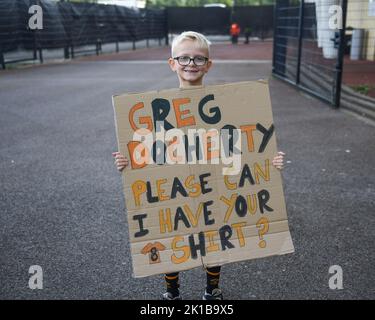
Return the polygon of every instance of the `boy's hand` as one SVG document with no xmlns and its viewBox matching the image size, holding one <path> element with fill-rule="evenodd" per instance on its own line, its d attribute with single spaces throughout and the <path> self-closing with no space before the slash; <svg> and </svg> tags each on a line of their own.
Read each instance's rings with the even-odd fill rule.
<svg viewBox="0 0 375 320">
<path fill-rule="evenodd" d="M 272 162 L 272 163 L 276 168 L 280 170 L 283 169 L 284 161 L 284 157 L 285 153 L 284 153 L 280 151 L 279 151 L 277 156 L 275 156 Z"/>
<path fill-rule="evenodd" d="M 120 172 L 129 164 L 129 162 L 127 158 L 120 154 L 120 152 L 113 152 L 112 154 L 115 159 L 115 164 Z"/>
</svg>

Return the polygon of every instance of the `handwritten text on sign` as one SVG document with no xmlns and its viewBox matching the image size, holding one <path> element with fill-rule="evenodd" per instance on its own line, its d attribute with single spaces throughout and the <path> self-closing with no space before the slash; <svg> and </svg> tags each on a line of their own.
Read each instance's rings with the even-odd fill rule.
<svg viewBox="0 0 375 320">
<path fill-rule="evenodd" d="M 130 167 L 124 171 L 123 180 L 127 209 L 134 275 L 141 276 L 183 270 L 205 264 L 211 266 L 294 251 L 289 232 L 280 174 L 271 164 L 277 150 L 267 83 L 261 82 L 245 82 L 192 89 L 164 91 L 116 96 L 114 100 L 117 134 L 120 152 L 130 159 Z"/>
</svg>

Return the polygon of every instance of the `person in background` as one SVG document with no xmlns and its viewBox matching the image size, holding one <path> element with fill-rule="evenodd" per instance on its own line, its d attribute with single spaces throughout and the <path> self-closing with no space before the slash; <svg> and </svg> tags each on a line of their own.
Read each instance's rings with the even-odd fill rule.
<svg viewBox="0 0 375 320">
<path fill-rule="evenodd" d="M 244 31 L 245 35 L 245 42 L 243 43 L 248 44 L 249 44 L 249 40 L 251 33 L 251 29 L 250 27 L 246 27 Z"/>
<path fill-rule="evenodd" d="M 234 23 L 231 25 L 230 32 L 232 44 L 237 44 L 238 42 L 238 38 L 241 30 L 239 24 L 235 23 Z"/>
</svg>

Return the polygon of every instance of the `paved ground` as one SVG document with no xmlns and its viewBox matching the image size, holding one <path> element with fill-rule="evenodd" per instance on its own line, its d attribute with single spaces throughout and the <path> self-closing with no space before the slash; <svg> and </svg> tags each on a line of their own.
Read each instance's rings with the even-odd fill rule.
<svg viewBox="0 0 375 320">
<path fill-rule="evenodd" d="M 273 44 L 272 38 L 264 41 L 254 40 L 250 41 L 250 44 L 245 44 L 241 40 L 238 45 L 232 45 L 224 41 L 217 43 L 214 38 L 211 53 L 213 59 L 249 60 L 272 60 Z M 349 56 L 345 56 L 344 62 L 343 83 L 353 87 L 364 85 L 368 85 L 368 96 L 375 97 L 375 62 L 364 60 L 356 61 L 350 60 Z M 93 55 L 80 58 L 86 61 L 106 61 L 149 60 L 163 60 L 170 55 L 170 48 L 164 46 L 159 47 L 154 43 L 151 56 L 150 50 L 144 47 L 136 51 L 131 50 L 123 51 L 117 54 L 105 54 L 98 56 Z M 335 60 L 328 60 L 320 57 L 323 63 L 327 63 L 333 70 L 335 65 Z M 307 54 L 307 61 L 312 60 L 311 55 Z M 318 53 L 320 49 L 313 47 Z M 291 51 L 291 56 L 295 53 Z M 224 38 L 220 40 L 226 40 Z"/>
<path fill-rule="evenodd" d="M 250 60 L 272 60 L 273 40 L 267 40 L 265 41 L 252 41 L 248 44 L 240 43 L 236 45 L 233 45 L 228 42 L 226 43 L 214 43 L 211 47 L 211 57 L 214 59 L 219 59 Z M 93 56 L 95 55 L 80 58 L 86 61 L 107 61 L 144 60 L 164 60 L 170 56 L 170 48 L 168 47 L 165 46 L 153 48 L 151 52 L 149 49 L 145 48 L 133 51 L 124 51 L 117 54 L 108 54 L 97 56 Z"/>
<path fill-rule="evenodd" d="M 111 152 L 117 149 L 111 100 L 112 94 L 176 87 L 175 76 L 165 64 L 148 62 L 104 61 L 94 62 L 77 60 L 69 63 L 0 72 L 0 131 L 1 135 L 0 146 L 0 299 L 158 299 L 163 290 L 162 275 L 139 279 L 132 278 L 126 219 L 120 177 L 114 168 Z M 276 130 L 279 148 L 287 153 L 288 164 L 283 174 L 290 229 L 296 250 L 294 254 L 232 264 L 223 267 L 222 286 L 226 299 L 375 299 L 374 245 L 375 241 L 374 215 L 375 193 L 375 126 L 340 111 L 332 110 L 326 105 L 277 80 L 271 79 L 270 84 Z M 207 84 L 247 80 L 270 77 L 271 63 L 251 63 L 243 62 L 217 63 L 208 76 Z M 182 273 L 182 295 L 187 299 L 200 299 L 205 283 L 203 271 L 198 268 Z M 44 271 L 44 290 L 30 290 L 28 286 L 28 270 L 31 265 L 41 265 Z M 331 290 L 328 286 L 330 265 L 340 265 L 343 270 L 343 290 Z"/>
</svg>

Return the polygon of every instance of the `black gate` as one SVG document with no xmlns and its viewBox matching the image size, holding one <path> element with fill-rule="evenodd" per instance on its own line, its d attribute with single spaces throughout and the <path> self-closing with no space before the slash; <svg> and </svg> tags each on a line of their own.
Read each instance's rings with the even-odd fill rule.
<svg viewBox="0 0 375 320">
<path fill-rule="evenodd" d="M 347 0 L 335 0 L 317 1 L 313 3 L 302 0 L 277 0 L 275 5 L 274 22 L 273 74 L 278 77 L 327 102 L 336 107 L 340 106 L 340 100 L 344 50 L 345 46 L 345 29 L 347 5 Z"/>
</svg>

